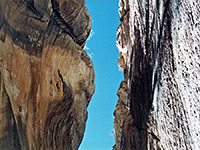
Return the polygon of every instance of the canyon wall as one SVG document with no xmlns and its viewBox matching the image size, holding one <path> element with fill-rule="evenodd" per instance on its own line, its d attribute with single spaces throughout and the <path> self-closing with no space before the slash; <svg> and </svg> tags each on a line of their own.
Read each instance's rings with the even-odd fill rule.
<svg viewBox="0 0 200 150">
<path fill-rule="evenodd" d="M 195 150 L 200 149 L 200 74 L 200 0 L 173 0 L 120 0 L 119 4 L 120 24 L 117 33 L 117 45 L 120 52 L 118 63 L 124 74 L 124 80 L 121 84 L 117 94 L 119 98 L 114 114 L 115 119 L 114 121 L 115 139 L 116 143 L 113 150 L 167 150 Z"/>
<path fill-rule="evenodd" d="M 43 150 L 57 150 L 61 149 L 72 150 L 78 149 L 84 134 L 87 115 L 87 107 L 94 92 L 94 75 L 93 64 L 89 57 L 83 49 L 86 40 L 89 35 L 91 28 L 91 18 L 87 10 L 84 0 L 0 0 L 0 149 L 3 150 Z"/>
</svg>

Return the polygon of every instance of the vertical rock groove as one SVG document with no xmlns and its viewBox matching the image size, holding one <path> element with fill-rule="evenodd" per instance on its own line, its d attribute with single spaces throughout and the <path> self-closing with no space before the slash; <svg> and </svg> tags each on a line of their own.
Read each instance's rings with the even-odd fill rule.
<svg viewBox="0 0 200 150">
<path fill-rule="evenodd" d="M 119 64 L 124 74 L 124 79 L 127 84 L 127 90 L 122 93 L 123 86 L 120 86 L 118 93 L 119 100 L 114 113 L 115 119 L 114 124 L 116 145 L 112 148 L 116 150 L 122 149 L 127 150 L 149 149 L 153 150 L 168 149 L 197 149 L 200 147 L 199 142 L 200 129 L 198 124 L 200 119 L 199 117 L 200 111 L 198 107 L 200 103 L 199 79 L 196 75 L 200 73 L 199 58 L 199 44 L 200 34 L 199 17 L 200 13 L 198 8 L 200 4 L 198 0 L 187 1 L 155 0 L 144 0 L 140 1 L 136 0 L 131 1 L 127 0 L 120 0 L 119 5 L 119 10 L 121 23 L 120 23 L 117 34 L 117 45 L 120 52 L 119 60 L 124 58 L 125 65 L 125 69 Z M 126 10 L 129 10 L 128 14 Z M 126 97 L 121 96 L 126 95 Z M 123 101 L 126 103 L 121 103 Z"/>
</svg>

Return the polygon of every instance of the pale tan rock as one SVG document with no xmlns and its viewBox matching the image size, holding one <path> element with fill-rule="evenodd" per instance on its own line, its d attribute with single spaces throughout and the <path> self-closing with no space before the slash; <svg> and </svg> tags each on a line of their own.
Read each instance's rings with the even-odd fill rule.
<svg viewBox="0 0 200 150">
<path fill-rule="evenodd" d="M 120 149 L 122 133 L 123 131 L 123 127 L 124 121 L 126 117 L 129 113 L 129 111 L 127 101 L 127 83 L 126 81 L 122 81 L 118 90 L 117 95 L 119 99 L 117 105 L 116 105 L 114 113 L 113 112 L 114 118 L 114 127 L 115 135 L 114 133 L 115 138 L 115 142 L 116 142 L 115 146 L 113 148 L 114 150 L 118 150 Z"/>
<path fill-rule="evenodd" d="M 151 0 L 119 0 L 119 6 L 120 24 L 117 33 L 117 43 L 120 53 L 120 58 L 125 65 L 119 65 L 124 73 L 124 78 L 127 83 L 127 104 L 130 114 L 125 116 L 123 112 L 127 110 L 121 102 L 123 98 L 119 100 L 116 106 L 114 123 L 116 145 L 113 149 L 120 150 L 167 150 L 165 149 L 175 150 L 179 149 L 183 150 L 188 149 L 195 150 L 200 148 L 200 117 L 200 98 L 200 75 L 200 59 L 199 55 L 200 47 L 199 45 L 200 41 L 200 10 L 199 12 L 200 1 L 196 0 L 189 1 L 185 0 L 180 1 L 160 0 L 155 1 Z M 123 127 L 119 126 L 123 121 Z"/>
</svg>

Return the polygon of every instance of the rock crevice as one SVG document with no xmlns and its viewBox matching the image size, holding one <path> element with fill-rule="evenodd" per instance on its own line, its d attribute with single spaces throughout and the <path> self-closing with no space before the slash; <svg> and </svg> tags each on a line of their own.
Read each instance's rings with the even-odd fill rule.
<svg viewBox="0 0 200 150">
<path fill-rule="evenodd" d="M 200 103 L 199 99 L 200 95 L 198 78 L 197 75 L 200 71 L 199 60 L 199 42 L 200 34 L 199 17 L 200 13 L 198 8 L 199 2 L 195 0 L 189 1 L 181 1 L 159 0 L 155 1 L 147 0 L 138 1 L 120 0 L 119 5 L 119 10 L 121 21 L 117 34 L 117 45 L 120 52 L 119 60 L 123 58 L 124 65 L 119 65 L 124 74 L 124 79 L 127 84 L 127 91 L 123 94 L 128 96 L 124 99 L 127 101 L 126 105 L 119 103 L 124 98 L 120 98 L 114 112 L 118 111 L 119 116 L 114 113 L 115 119 L 114 127 L 116 144 L 114 149 L 136 150 L 141 149 L 151 149 L 155 150 L 159 149 L 196 149 L 200 148 L 199 141 L 200 130 L 199 125 L 199 116 L 200 112 L 198 106 Z M 121 85 L 118 91 L 122 90 Z M 123 111 L 127 111 L 125 116 Z"/>
</svg>

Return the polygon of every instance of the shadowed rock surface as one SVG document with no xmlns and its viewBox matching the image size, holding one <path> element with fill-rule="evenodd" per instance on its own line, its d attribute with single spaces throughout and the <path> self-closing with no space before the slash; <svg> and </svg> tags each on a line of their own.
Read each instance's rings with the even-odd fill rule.
<svg viewBox="0 0 200 150">
<path fill-rule="evenodd" d="M 124 86 L 120 86 L 118 93 L 119 100 L 114 113 L 115 118 L 114 122 L 115 138 L 116 144 L 112 149 L 119 150 L 148 150 L 184 149 L 193 150 L 200 149 L 200 88 L 200 17 L 200 1 L 196 0 L 181 0 L 183 1 L 175 0 L 143 0 L 139 1 L 135 0 L 120 0 L 119 5 L 119 12 L 121 22 L 118 29 L 117 45 L 120 51 L 119 62 L 119 66 L 124 74 L 124 81 L 121 83 L 127 83 L 127 90 L 123 90 Z"/>
<path fill-rule="evenodd" d="M 93 65 L 89 57 L 83 49 L 85 41 L 89 35 L 91 27 L 91 18 L 87 10 L 84 0 L 0 0 L 0 94 L 0 150 L 25 150 L 30 149 L 45 150 L 50 149 L 59 150 L 63 149 L 70 150 L 77 150 L 82 140 L 85 129 L 85 125 L 87 117 L 87 107 L 94 92 L 94 74 Z"/>
</svg>

